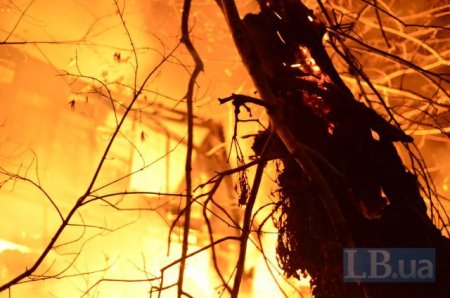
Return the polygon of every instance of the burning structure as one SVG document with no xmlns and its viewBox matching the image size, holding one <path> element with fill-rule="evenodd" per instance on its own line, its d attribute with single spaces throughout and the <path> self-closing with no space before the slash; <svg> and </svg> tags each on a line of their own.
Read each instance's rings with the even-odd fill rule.
<svg viewBox="0 0 450 298">
<path fill-rule="evenodd" d="M 144 4 L 130 1 L 96 2 L 75 1 L 14 3 L 10 1 L 1 4 L 3 36 L 0 49 L 1 119 L 1 202 L 2 206 L 1 265 L 2 295 L 130 297 L 160 296 L 165 297 L 263 296 L 270 291 L 272 296 L 313 295 L 320 297 L 382 297 L 408 295 L 447 297 L 450 248 L 448 237 L 447 165 L 445 154 L 427 154 L 427 150 L 448 150 L 448 49 L 444 48 L 448 32 L 448 6 L 439 1 L 419 3 L 409 11 L 381 1 L 216 1 L 151 1 Z M 438 256 L 436 285 L 377 286 L 342 284 L 341 250 L 345 247 L 385 247 L 436 247 Z M 433 163 L 433 168 L 427 168 L 419 149 Z M 243 61 L 251 76 L 247 76 L 239 58 Z M 49 14 L 49 8 L 60 13 Z"/>
</svg>

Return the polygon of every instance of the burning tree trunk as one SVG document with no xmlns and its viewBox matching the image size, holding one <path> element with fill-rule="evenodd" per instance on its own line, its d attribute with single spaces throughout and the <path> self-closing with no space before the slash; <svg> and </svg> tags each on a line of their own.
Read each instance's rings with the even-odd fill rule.
<svg viewBox="0 0 450 298">
<path fill-rule="evenodd" d="M 287 275 L 296 277 L 305 272 L 311 274 L 315 297 L 450 297 L 450 243 L 433 224 L 427 215 L 427 209 L 419 190 L 419 184 L 416 176 L 405 168 L 393 144 L 397 142 L 410 143 L 412 138 L 404 134 L 396 123 L 392 124 L 365 105 L 357 101 L 339 76 L 321 42 L 326 28 L 300 0 L 260 1 L 261 12 L 240 18 L 233 0 L 216 1 L 224 13 L 243 61 L 252 77 L 271 119 L 271 131 L 262 132 L 256 139 L 254 148 L 257 155 L 284 154 L 288 157 L 282 159 L 283 167 L 278 177 L 279 195 L 277 226 L 279 230 L 278 255 L 280 264 Z M 382 284 L 371 285 L 343 284 L 342 251 L 344 247 L 435 247 L 437 254 L 437 283 L 424 285 L 418 284 Z"/>
</svg>

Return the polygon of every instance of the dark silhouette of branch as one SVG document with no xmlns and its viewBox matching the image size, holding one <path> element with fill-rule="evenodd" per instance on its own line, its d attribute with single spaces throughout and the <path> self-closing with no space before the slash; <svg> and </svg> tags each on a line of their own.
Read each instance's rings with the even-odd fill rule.
<svg viewBox="0 0 450 298">
<path fill-rule="evenodd" d="M 203 69 L 203 64 L 201 59 L 190 39 L 189 32 L 189 21 L 191 5 L 191 0 L 184 0 L 181 24 L 181 34 L 182 32 L 181 42 L 184 44 L 195 63 L 195 67 L 189 81 L 186 95 L 187 115 L 187 128 L 188 132 L 187 141 L 187 149 L 185 165 L 186 198 L 186 206 L 184 222 L 182 249 L 177 289 L 177 294 L 179 298 L 184 294 L 186 294 L 183 290 L 184 274 L 189 243 L 188 242 L 190 226 L 191 205 L 192 197 L 192 156 L 194 132 L 194 125 L 193 121 L 194 117 L 193 106 L 195 84 L 198 76 Z"/>
<path fill-rule="evenodd" d="M 156 278 L 135 279 L 120 279 L 104 278 L 100 279 L 90 286 L 80 297 L 84 297 L 88 295 L 93 289 L 102 283 L 111 282 L 130 283 L 140 283 L 144 282 L 149 283 L 147 282 L 155 281 L 161 279 L 158 277 L 154 277 Z"/>
<path fill-rule="evenodd" d="M 22 11 L 21 12 L 20 16 L 14 25 L 12 29 L 11 29 L 6 37 L 0 44 L 6 44 L 11 36 L 19 25 L 21 21 L 35 1 L 36 0 L 31 0 L 25 9 Z"/>
<path fill-rule="evenodd" d="M 379 23 L 380 31 L 382 34 L 382 35 L 387 47 L 390 48 L 391 46 L 389 41 L 386 35 L 386 33 L 384 29 L 383 28 L 383 24 L 380 15 L 379 11 L 378 6 L 377 0 L 373 0 L 373 5 L 375 9 L 375 12 L 378 23 Z"/>
<path fill-rule="evenodd" d="M 242 280 L 243 275 L 247 248 L 247 244 L 250 234 L 252 222 L 252 217 L 253 209 L 261 183 L 263 173 L 266 163 L 259 163 L 257 167 L 250 195 L 247 202 L 245 209 L 241 235 L 240 238 L 240 246 L 238 259 L 236 267 L 236 272 L 235 276 L 232 291 L 230 297 L 237 298 L 239 294 L 240 285 Z"/>
<path fill-rule="evenodd" d="M 0 168 L 0 174 L 4 175 L 10 178 L 11 179 L 24 181 L 31 184 L 32 185 L 40 191 L 48 200 L 54 208 L 58 214 L 59 217 L 63 222 L 64 218 L 59 208 L 52 197 L 50 195 L 40 184 L 30 179 L 25 176 L 23 176 L 13 173 L 7 171 L 1 167 Z"/>
</svg>

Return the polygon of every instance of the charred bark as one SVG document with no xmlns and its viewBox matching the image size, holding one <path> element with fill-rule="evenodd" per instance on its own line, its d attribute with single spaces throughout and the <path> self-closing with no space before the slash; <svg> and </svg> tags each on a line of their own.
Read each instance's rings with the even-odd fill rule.
<svg viewBox="0 0 450 298">
<path fill-rule="evenodd" d="M 273 129 L 278 136 L 271 139 L 272 154 L 286 154 L 278 179 L 279 189 L 279 218 L 275 222 L 279 229 L 278 254 L 280 264 L 287 275 L 298 277 L 302 272 L 311 274 L 315 297 L 450 297 L 450 243 L 433 224 L 427 215 L 427 209 L 419 190 L 418 178 L 404 166 L 394 146 L 393 142 L 412 142 L 412 138 L 404 134 L 400 128 L 386 120 L 364 104 L 357 101 L 342 80 L 333 65 L 322 43 L 325 27 L 300 0 L 261 1 L 261 12 L 257 14 L 248 14 L 241 20 L 232 1 L 220 1 L 241 56 L 251 75 L 262 99 L 271 107 L 268 111 Z M 342 251 L 343 247 L 435 247 L 437 252 L 437 282 L 433 284 L 344 284 L 342 274 Z M 257 155 L 270 132 L 263 132 L 255 140 L 254 149 Z"/>
</svg>

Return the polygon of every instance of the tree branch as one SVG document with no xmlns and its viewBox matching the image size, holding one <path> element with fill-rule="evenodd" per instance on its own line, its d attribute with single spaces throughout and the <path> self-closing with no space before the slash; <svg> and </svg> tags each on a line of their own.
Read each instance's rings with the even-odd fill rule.
<svg viewBox="0 0 450 298">
<path fill-rule="evenodd" d="M 188 131 L 187 142 L 187 149 L 185 165 L 186 198 L 185 219 L 184 223 L 182 249 L 177 286 L 177 296 L 180 297 L 184 294 L 183 289 L 184 274 L 189 243 L 188 242 L 190 226 L 191 205 L 192 197 L 192 158 L 194 130 L 194 125 L 193 121 L 194 117 L 193 107 L 194 89 L 197 77 L 203 69 L 203 63 L 199 55 L 190 39 L 189 32 L 189 20 L 191 5 L 191 0 L 184 0 L 181 29 L 182 34 L 181 41 L 184 44 L 195 63 L 195 67 L 189 81 L 186 97 L 187 111 L 187 127 Z"/>
</svg>

